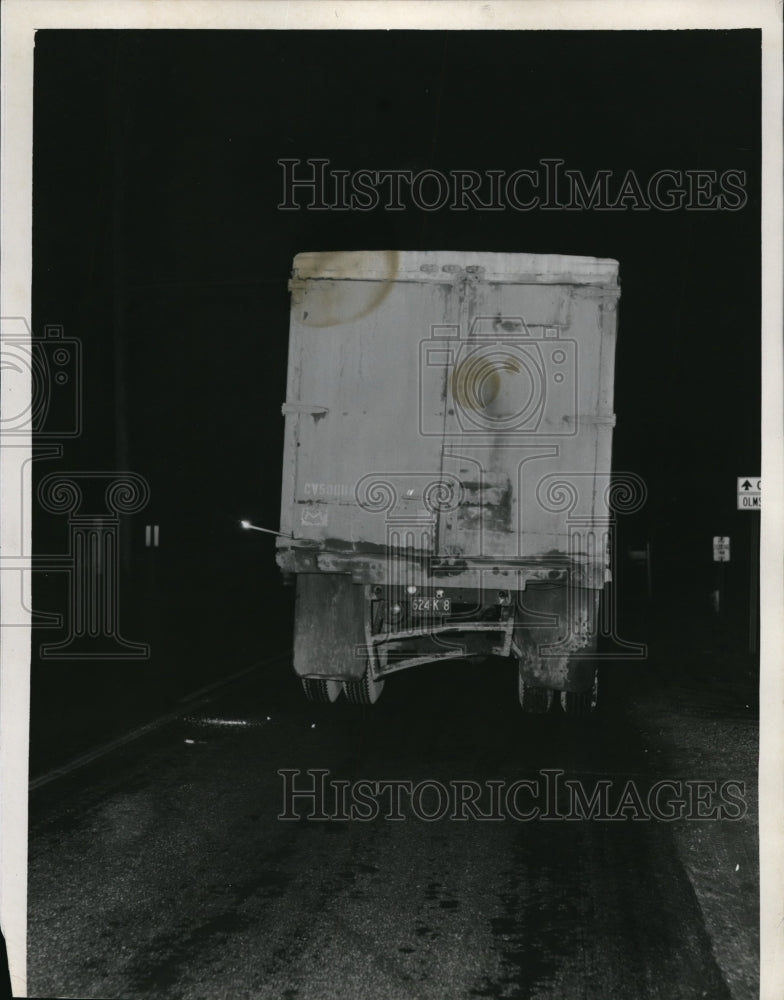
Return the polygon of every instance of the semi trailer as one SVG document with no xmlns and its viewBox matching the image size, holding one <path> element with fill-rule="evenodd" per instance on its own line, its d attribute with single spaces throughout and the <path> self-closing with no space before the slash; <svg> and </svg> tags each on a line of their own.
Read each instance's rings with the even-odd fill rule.
<svg viewBox="0 0 784 1000">
<path fill-rule="evenodd" d="M 308 699 L 373 704 L 395 672 L 441 660 L 497 656 L 514 658 L 518 668 L 518 695 L 524 711 L 543 712 L 558 698 L 568 714 L 590 713 L 597 701 L 596 642 L 601 629 L 602 593 L 609 578 L 614 357 L 619 286 L 617 261 L 578 256 L 446 251 L 301 252 L 294 260 L 289 288 L 291 301 L 280 526 L 275 557 L 286 581 L 296 585 L 293 665 Z"/>
</svg>

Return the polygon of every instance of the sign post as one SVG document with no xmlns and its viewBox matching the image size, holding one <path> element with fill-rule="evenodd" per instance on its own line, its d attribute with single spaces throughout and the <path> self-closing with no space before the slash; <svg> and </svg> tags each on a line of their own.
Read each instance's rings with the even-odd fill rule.
<svg viewBox="0 0 784 1000">
<path fill-rule="evenodd" d="M 720 615 L 724 589 L 724 563 L 730 561 L 730 538 L 727 536 L 713 536 L 713 560 L 716 565 L 715 578 L 716 584 L 716 588 L 713 593 L 714 612 Z"/>
<path fill-rule="evenodd" d="M 753 518 L 750 527 L 750 567 L 749 590 L 749 653 L 756 654 L 758 646 L 759 592 L 760 547 L 760 526 L 758 518 Z M 737 510 L 761 511 L 761 480 L 759 476 L 737 477 Z"/>
</svg>

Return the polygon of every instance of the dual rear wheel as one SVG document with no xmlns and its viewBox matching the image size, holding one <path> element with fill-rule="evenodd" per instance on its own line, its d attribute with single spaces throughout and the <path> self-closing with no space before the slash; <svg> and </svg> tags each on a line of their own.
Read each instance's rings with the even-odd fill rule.
<svg viewBox="0 0 784 1000">
<path fill-rule="evenodd" d="M 371 676 L 369 668 L 367 668 L 359 680 L 343 682 L 343 690 L 348 701 L 353 704 L 360 705 L 375 704 L 382 692 L 385 684 L 384 679 L 374 680 Z"/>
<path fill-rule="evenodd" d="M 304 692 L 309 701 L 320 703 L 334 703 L 343 691 L 348 702 L 357 705 L 366 705 L 375 704 L 383 691 L 385 680 L 373 680 L 367 667 L 362 677 L 356 680 L 342 681 L 335 679 L 329 679 L 305 677 L 301 678 Z"/>
<path fill-rule="evenodd" d="M 312 702 L 321 703 L 334 703 L 340 695 L 342 688 L 341 682 L 337 680 L 317 678 L 303 677 L 301 679 L 304 692 L 307 699 Z"/>
<path fill-rule="evenodd" d="M 549 688 L 530 685 L 519 675 L 518 691 L 520 704 L 524 712 L 531 714 L 546 714 L 552 710 L 554 701 L 559 701 L 564 714 L 568 717 L 578 719 L 590 718 L 596 708 L 598 697 L 598 673 L 595 673 L 592 687 L 584 691 L 558 691 Z"/>
</svg>

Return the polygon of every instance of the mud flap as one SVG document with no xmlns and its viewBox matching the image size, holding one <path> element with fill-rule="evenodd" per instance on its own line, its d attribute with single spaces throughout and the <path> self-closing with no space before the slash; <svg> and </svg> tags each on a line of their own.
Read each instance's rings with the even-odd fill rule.
<svg viewBox="0 0 784 1000">
<path fill-rule="evenodd" d="M 313 573 L 297 575 L 294 634 L 294 671 L 300 676 L 327 678 L 346 680 L 358 679 L 363 675 L 367 661 L 365 639 L 365 601 L 364 586 L 353 583 L 349 575 Z"/>
<path fill-rule="evenodd" d="M 591 655 L 596 650 L 598 609 L 600 590 L 548 586 L 530 586 L 520 594 L 514 638 L 514 648 L 517 654 L 521 682 L 533 688 L 547 688 L 560 691 L 583 692 L 591 689 L 594 682 L 596 665 Z"/>
</svg>

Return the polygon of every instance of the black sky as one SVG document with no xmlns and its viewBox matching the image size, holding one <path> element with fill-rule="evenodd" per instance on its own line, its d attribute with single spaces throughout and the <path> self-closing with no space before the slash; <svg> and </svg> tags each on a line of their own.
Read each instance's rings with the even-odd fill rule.
<svg viewBox="0 0 784 1000">
<path fill-rule="evenodd" d="M 76 468 L 127 466 L 150 478 L 157 517 L 179 513 L 182 548 L 211 537 L 214 551 L 245 511 L 274 527 L 278 518 L 288 317 L 287 281 L 293 254 L 306 249 L 459 249 L 595 255 L 620 260 L 622 287 L 615 407 L 618 419 L 614 442 L 616 466 L 645 476 L 651 494 L 637 521 L 640 535 L 660 538 L 671 554 L 701 549 L 706 535 L 733 532 L 740 523 L 734 509 L 734 476 L 759 471 L 760 288 L 760 35 L 758 31 L 626 32 L 328 32 L 40 31 L 36 37 L 35 76 L 33 326 L 37 336 L 51 322 L 84 342 L 86 432 L 67 447 L 66 461 Z M 280 212 L 282 157 L 325 157 L 344 169 L 515 170 L 554 156 L 589 176 L 599 168 L 648 176 L 658 169 L 744 170 L 749 201 L 741 211 L 505 212 Z"/>
</svg>

